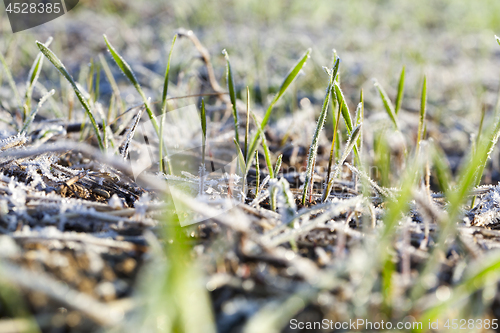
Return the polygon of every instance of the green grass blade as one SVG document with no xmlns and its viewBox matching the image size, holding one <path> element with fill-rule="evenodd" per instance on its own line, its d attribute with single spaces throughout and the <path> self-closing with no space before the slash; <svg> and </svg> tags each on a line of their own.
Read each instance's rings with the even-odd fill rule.
<svg viewBox="0 0 500 333">
<path fill-rule="evenodd" d="M 84 96 L 77 86 L 75 82 L 63 64 L 55 54 L 43 44 L 37 41 L 36 43 L 39 49 L 45 56 L 56 68 L 62 75 L 70 84 L 86 112 L 86 113 L 90 120 L 97 138 L 100 149 L 104 151 L 104 147 L 98 126 L 93 115 L 90 107 Z"/>
<path fill-rule="evenodd" d="M 0 62 L 1 62 L 5 72 L 9 86 L 10 86 L 12 91 L 13 91 L 14 97 L 17 101 L 19 105 L 20 108 L 22 108 L 23 104 L 18 91 L 16 84 L 14 80 L 11 72 L 5 58 L 4 58 L 3 54 L 0 53 Z"/>
<path fill-rule="evenodd" d="M 355 144 L 361 133 L 362 129 L 362 124 L 361 124 L 355 128 L 352 133 L 343 152 L 342 156 L 337 163 L 335 170 L 328 183 L 327 183 L 325 191 L 323 192 L 322 201 L 324 202 L 329 196 L 334 184 L 334 182 L 339 173 L 340 173 L 341 167 L 351 152 L 355 148 Z"/>
<path fill-rule="evenodd" d="M 260 172 L 259 157 L 258 150 L 255 150 L 255 159 L 256 177 L 256 188 L 255 195 L 257 198 L 259 194 L 260 180 Z M 248 163 L 248 161 L 246 162 Z M 248 168 L 248 164 L 247 165 Z"/>
<path fill-rule="evenodd" d="M 432 158 L 434 168 L 436 173 L 436 177 L 440 188 L 443 193 L 448 193 L 450 189 L 451 179 L 452 172 L 448 162 L 445 157 L 446 155 L 438 145 L 433 145 L 433 153 Z"/>
<path fill-rule="evenodd" d="M 206 146 L 207 125 L 206 110 L 204 101 L 202 98 L 201 105 L 201 117 L 202 137 L 202 168 L 204 169 L 205 164 Z"/>
<path fill-rule="evenodd" d="M 351 135 L 353 129 L 353 125 L 352 120 L 350 116 L 350 112 L 344 96 L 342 91 L 338 83 L 339 82 L 334 82 L 334 86 L 336 95 L 340 106 L 342 115 L 346 126 L 348 130 L 348 135 Z"/>
<path fill-rule="evenodd" d="M 95 64 L 93 58 L 91 58 L 90 63 L 90 68 L 88 72 L 87 73 L 87 88 L 88 96 L 89 94 L 88 100 L 92 107 L 94 106 L 94 102 L 95 100 L 92 95 L 95 83 L 94 80 L 95 68 Z"/>
<path fill-rule="evenodd" d="M 334 86 L 337 99 L 338 102 L 341 107 L 341 111 L 347 130 L 349 136 L 351 136 L 353 131 L 354 126 L 351 118 L 349 109 L 346 100 L 338 82 L 334 80 Z M 359 162 L 360 159 L 357 147 L 358 146 L 354 145 L 353 150 L 357 161 Z"/>
<path fill-rule="evenodd" d="M 110 43 L 105 35 L 103 35 L 105 41 L 108 49 L 112 56 L 114 60 L 120 69 L 134 86 L 142 98 L 146 108 L 148 114 L 154 128 L 159 137 L 160 132 L 159 130 L 159 126 L 155 117 L 151 109 L 147 99 L 138 81 L 129 64 L 125 61 L 123 57 L 120 56 L 116 50 Z"/>
<path fill-rule="evenodd" d="M 125 110 L 124 104 L 121 98 L 121 94 L 117 84 L 114 78 L 108 63 L 107 62 L 103 54 L 101 52 L 99 55 L 99 59 L 107 79 L 111 86 L 113 93 L 116 97 L 116 103 L 119 107 L 122 114 L 126 111 Z M 111 122 L 111 119 L 108 119 L 108 122 Z"/>
<path fill-rule="evenodd" d="M 277 160 L 274 170 L 274 174 L 277 179 L 277 176 L 281 168 L 282 162 L 283 154 L 280 154 L 277 159 Z"/>
<path fill-rule="evenodd" d="M 51 91 L 50 91 L 41 98 L 38 104 L 36 109 L 29 115 L 25 121 L 23 127 L 20 132 L 22 134 L 27 134 L 29 130 L 29 126 L 30 126 L 39 110 L 46 101 L 53 95 L 54 95 L 55 91 L 53 88 Z"/>
<path fill-rule="evenodd" d="M 426 109 L 427 99 L 427 85 L 426 76 L 424 76 L 424 78 L 422 88 L 421 98 L 420 117 L 418 130 L 418 134 L 416 148 L 417 154 L 417 156 L 420 148 L 420 143 L 423 137 L 424 126 L 425 122 Z"/>
<path fill-rule="evenodd" d="M 170 69 L 172 55 L 175 43 L 177 38 L 177 34 L 175 35 L 174 35 L 168 57 L 167 64 L 164 81 L 162 99 L 162 103 L 161 114 L 165 114 L 167 110 L 167 97 L 169 81 Z"/>
<path fill-rule="evenodd" d="M 234 80 L 232 70 L 230 63 L 229 56 L 225 49 L 221 52 L 224 54 L 226 61 L 226 75 L 227 85 L 232 106 L 234 121 L 235 138 L 239 143 L 239 125 L 238 114 L 236 106 L 236 96 Z"/>
<path fill-rule="evenodd" d="M 100 53 L 99 56 L 100 62 L 107 78 L 110 84 L 114 94 L 118 97 L 120 96 L 120 92 L 117 84 L 112 74 L 110 67 L 102 53 Z"/>
<path fill-rule="evenodd" d="M 283 95 L 287 89 L 295 79 L 305 64 L 310 55 L 311 49 L 308 49 L 288 74 L 279 89 L 278 92 L 273 99 L 268 108 L 262 122 L 262 127 L 265 127 L 270 117 L 272 109 L 279 100 Z"/>
<path fill-rule="evenodd" d="M 249 131 L 249 127 L 250 107 L 250 93 L 248 85 L 247 88 L 247 101 L 246 120 L 246 124 L 245 137 L 244 148 L 245 160 L 247 160 L 248 154 L 248 143 Z"/>
<path fill-rule="evenodd" d="M 246 172 L 246 165 L 243 153 L 239 144 L 235 138 L 233 138 L 233 141 L 235 145 L 237 153 L 237 159 L 240 170 L 244 175 Z"/>
<path fill-rule="evenodd" d="M 33 90 L 38 80 L 43 64 L 44 57 L 42 53 L 39 53 L 35 59 L 31 67 L 28 75 L 28 79 L 26 83 L 26 90 L 24 99 L 24 103 L 23 107 L 25 116 L 31 111 L 31 102 Z M 50 38 L 45 42 L 45 47 L 49 47 L 53 39 L 52 37 L 48 37 Z"/>
<path fill-rule="evenodd" d="M 500 118 L 497 118 L 497 122 L 494 130 L 492 134 L 491 139 L 487 143 L 485 159 L 481 159 L 480 162 L 477 173 L 477 177 L 475 181 L 475 186 L 479 186 L 481 182 L 482 178 L 487 162 L 490 158 L 491 155 L 500 136 Z M 474 197 L 472 201 L 472 205 L 474 205 L 476 197 Z M 480 146 L 480 142 L 484 140 L 483 139 L 477 144 L 478 150 Z"/>
<path fill-rule="evenodd" d="M 364 119 L 364 107 L 363 102 L 359 102 L 357 107 L 356 109 L 355 126 L 358 126 L 362 124 Z M 362 133 L 361 133 L 356 143 L 355 149 L 359 147 L 359 151 L 361 151 L 361 149 L 363 141 L 363 137 Z M 360 157 L 358 156 L 359 152 L 355 150 L 355 152 L 358 162 L 360 162 Z"/>
<path fill-rule="evenodd" d="M 399 82 L 398 85 L 398 91 L 395 103 L 395 115 L 397 115 L 401 107 L 404 93 L 405 70 L 405 66 L 403 66 L 400 76 Z"/>
<path fill-rule="evenodd" d="M 163 150 L 164 144 L 163 137 L 165 122 L 165 114 L 167 110 L 167 99 L 169 79 L 171 59 L 174 46 L 176 41 L 177 33 L 173 39 L 169 53 L 165 75 L 162 98 L 161 119 L 159 138 L 159 158 L 160 156 L 159 170 L 166 173 L 165 164 L 164 166 Z M 171 173 L 173 172 L 170 160 L 167 155 L 166 157 L 168 169 Z M 203 123 L 203 116 L 202 121 Z"/>
<path fill-rule="evenodd" d="M 465 274 L 465 280 L 453 289 L 450 297 L 446 300 L 442 301 L 428 309 L 427 309 L 419 319 L 423 322 L 435 321 L 437 319 L 443 318 L 449 310 L 457 304 L 463 303 L 463 299 L 469 299 L 475 292 L 483 290 L 489 286 L 496 284 L 500 276 L 500 257 L 497 251 L 496 253 L 491 253 L 477 261 L 469 265 Z M 421 330 L 415 330 L 415 332 L 424 332 L 427 330 L 423 329 Z"/>
<path fill-rule="evenodd" d="M 337 58 L 333 68 L 332 69 L 329 74 L 329 82 L 326 94 L 325 95 L 324 101 L 317 125 L 310 148 L 309 153 L 305 181 L 302 196 L 302 204 L 305 205 L 310 182 L 312 181 L 313 173 L 313 166 L 315 163 L 317 156 L 317 151 L 319 143 L 319 137 L 325 123 L 328 111 L 328 107 L 330 103 L 330 96 L 334 81 L 339 69 L 340 59 Z"/>
<path fill-rule="evenodd" d="M 261 129 L 263 130 L 269 120 L 272 110 L 274 106 L 279 100 L 283 95 L 287 89 L 297 76 L 305 64 L 310 55 L 311 49 L 308 49 L 288 74 L 280 87 L 280 88 L 270 104 L 266 112 L 261 125 Z M 260 135 L 255 135 L 250 145 L 247 156 L 247 163 L 251 163 L 250 159 L 252 159 L 257 146 L 260 139 Z"/>
<path fill-rule="evenodd" d="M 360 104 L 359 102 L 356 108 L 355 117 L 355 119 L 354 126 L 358 126 L 363 120 L 363 105 L 361 101 Z"/>
<path fill-rule="evenodd" d="M 270 151 L 268 147 L 267 142 L 264 131 L 262 130 L 261 125 L 253 112 L 251 112 L 251 113 L 257 128 L 259 136 L 260 134 L 263 150 L 264 148 L 264 154 L 269 173 L 271 179 L 274 178 L 274 171 L 272 165 Z"/>
<path fill-rule="evenodd" d="M 398 130 L 398 126 L 396 117 L 394 107 L 387 94 L 383 88 L 378 81 L 375 80 L 374 85 L 377 89 L 379 93 L 383 103 L 386 111 L 396 128 Z"/>
</svg>

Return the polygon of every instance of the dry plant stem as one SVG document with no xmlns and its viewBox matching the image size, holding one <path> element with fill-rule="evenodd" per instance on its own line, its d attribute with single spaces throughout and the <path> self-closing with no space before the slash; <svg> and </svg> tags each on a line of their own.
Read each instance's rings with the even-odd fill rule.
<svg viewBox="0 0 500 333">
<path fill-rule="evenodd" d="M 280 99 L 298 75 L 309 57 L 311 51 L 312 50 L 308 49 L 287 75 L 285 79 L 282 83 L 278 91 L 269 105 L 266 111 L 263 119 L 259 127 L 259 132 L 262 134 L 270 118 L 273 109 L 275 105 Z M 255 135 L 251 141 L 249 150 L 248 155 L 248 159 L 247 163 L 250 163 L 254 156 L 254 151 L 256 150 L 262 136 L 260 135 Z"/>
<path fill-rule="evenodd" d="M 27 235 L 25 231 L 20 234 L 16 233 L 11 234 L 11 238 L 12 237 L 17 240 L 23 242 L 34 242 L 51 241 L 56 240 L 62 242 L 80 242 L 80 243 L 98 246 L 108 250 L 111 249 L 117 249 L 125 251 L 132 251 L 136 250 L 136 245 L 130 242 L 126 241 L 120 241 L 107 238 L 102 238 L 96 237 L 92 235 L 83 233 L 62 233 L 59 235 L 51 235 L 49 236 L 45 235 L 41 236 L 36 233 L 32 232 Z"/>
<path fill-rule="evenodd" d="M 35 118 L 36 115 L 42 106 L 46 101 L 49 98 L 54 95 L 55 91 L 53 88 L 51 91 L 50 91 L 42 97 L 37 105 L 36 109 L 30 114 L 25 116 L 25 122 L 20 132 L 25 135 L 29 132 L 29 127 Z"/>
<path fill-rule="evenodd" d="M 45 273 L 37 272 L 36 274 L 33 272 L 4 261 L 0 261 L 0 266 L 2 270 L 2 279 L 6 279 L 15 284 L 34 292 L 40 292 L 52 299 L 63 304 L 67 307 L 76 310 L 80 312 L 98 324 L 105 326 L 109 326 L 117 324 L 123 317 L 124 313 L 115 309 L 104 303 L 99 302 L 93 298 L 85 294 L 70 288 L 65 284 L 57 281 Z"/>
<path fill-rule="evenodd" d="M 210 55 L 208 51 L 202 44 L 196 36 L 192 30 L 188 30 L 181 28 L 176 32 L 179 37 L 185 37 L 189 39 L 193 44 L 200 54 L 203 61 L 207 69 L 208 79 L 209 77 L 209 82 L 212 88 L 220 97 L 224 99 L 225 102 L 229 102 L 229 98 L 224 94 L 226 94 L 222 88 L 219 84 L 215 76 L 213 67 L 211 63 Z"/>
<path fill-rule="evenodd" d="M 140 219 L 140 220 L 132 218 L 128 219 L 124 219 L 120 216 L 116 216 L 98 212 L 88 211 L 80 211 L 75 212 L 67 211 L 66 213 L 52 216 L 51 218 L 54 222 L 59 221 L 65 220 L 71 218 L 79 218 L 79 217 L 92 219 L 100 221 L 106 223 L 122 223 L 130 225 L 135 225 L 143 227 L 153 227 L 157 225 L 155 221 L 148 219 Z"/>
<path fill-rule="evenodd" d="M 384 107 L 386 111 L 393 123 L 396 129 L 397 130 L 398 130 L 397 115 L 396 115 L 394 107 L 390 99 L 387 94 L 383 88 L 377 80 L 374 80 L 374 85 L 377 89 L 384 105 Z"/>
</svg>

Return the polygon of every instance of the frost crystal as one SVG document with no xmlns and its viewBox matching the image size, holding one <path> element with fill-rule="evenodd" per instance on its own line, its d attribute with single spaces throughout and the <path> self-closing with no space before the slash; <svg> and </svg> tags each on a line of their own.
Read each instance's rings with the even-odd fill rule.
<svg viewBox="0 0 500 333">
<path fill-rule="evenodd" d="M 481 200 L 478 204 L 471 212 L 474 216 L 472 224 L 478 226 L 484 226 L 488 225 L 497 224 L 500 222 L 500 184 L 495 186 L 492 191 L 488 192 Z"/>
<path fill-rule="evenodd" d="M 27 140 L 26 136 L 23 134 L 19 134 L 12 136 L 0 141 L 0 151 L 4 151 L 11 148 L 23 145 Z"/>
<path fill-rule="evenodd" d="M 43 188 L 46 188 L 46 186 L 40 174 L 38 174 L 37 169 L 35 166 L 36 165 L 29 165 L 27 168 L 28 177 L 32 180 L 31 185 L 34 188 L 39 185 Z"/>
<path fill-rule="evenodd" d="M 136 217 L 140 218 L 142 219 L 146 214 L 148 206 L 151 200 L 149 194 L 145 193 L 135 202 L 136 213 Z"/>
<path fill-rule="evenodd" d="M 120 209 L 123 207 L 123 203 L 121 199 L 119 198 L 117 194 L 113 194 L 113 196 L 109 199 L 108 203 L 110 207 L 116 210 L 116 209 Z"/>
</svg>

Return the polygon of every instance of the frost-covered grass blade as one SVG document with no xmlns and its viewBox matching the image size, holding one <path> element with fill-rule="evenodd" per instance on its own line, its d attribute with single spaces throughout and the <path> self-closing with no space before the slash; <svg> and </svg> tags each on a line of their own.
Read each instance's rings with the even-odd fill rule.
<svg viewBox="0 0 500 333">
<path fill-rule="evenodd" d="M 112 56 L 115 62 L 128 79 L 133 85 L 143 100 L 148 114 L 154 128 L 158 136 L 160 135 L 159 126 L 157 122 L 156 118 L 150 106 L 147 98 L 142 89 L 140 84 L 132 70 L 130 66 L 124 59 L 116 50 L 110 43 L 105 35 L 103 35 L 106 44 L 108 49 Z"/>
<path fill-rule="evenodd" d="M 393 123 L 396 129 L 398 129 L 397 118 L 396 120 L 396 115 L 393 104 L 387 94 L 383 88 L 377 80 L 374 80 L 374 85 L 377 89 L 382 100 L 384 107 L 386 111 Z"/>
<path fill-rule="evenodd" d="M 264 152 L 265 159 L 269 174 L 271 178 L 274 178 L 274 170 L 272 166 L 271 158 L 271 154 L 268 146 L 264 131 L 263 131 L 260 123 L 253 112 L 251 112 L 251 114 L 253 118 L 257 128 L 258 133 L 260 136 L 261 141 Z"/>
<path fill-rule="evenodd" d="M 43 61 L 44 57 L 42 53 L 40 52 L 35 59 L 31 67 L 28 75 L 28 79 L 26 83 L 26 90 L 24 98 L 24 103 L 23 108 L 25 120 L 27 115 L 31 112 L 31 102 L 33 90 L 38 80 L 41 70 L 43 66 Z M 53 39 L 51 36 L 45 43 L 45 47 L 49 47 Z"/>
<path fill-rule="evenodd" d="M 329 72 L 329 82 L 321 112 L 318 120 L 317 125 L 309 151 L 305 182 L 304 183 L 304 187 L 302 195 L 302 204 L 305 205 L 310 182 L 312 182 L 313 172 L 313 166 L 316 160 L 317 155 L 317 151 L 319 143 L 319 137 L 322 130 L 326 121 L 326 117 L 328 112 L 328 108 L 330 103 L 330 97 L 332 88 L 336 77 L 338 72 L 339 67 L 340 59 L 337 58 L 333 67 Z"/>
<path fill-rule="evenodd" d="M 174 35 L 169 53 L 165 75 L 164 81 L 162 98 L 161 119 L 159 135 L 159 170 L 166 173 L 168 168 L 168 172 L 173 173 L 172 167 L 168 156 L 166 150 L 164 153 L 164 137 L 165 115 L 167 111 L 167 100 L 169 80 L 171 59 L 174 46 L 176 41 L 177 35 Z M 167 167 L 165 167 L 164 162 L 165 158 L 167 161 Z M 206 132 L 206 122 L 205 124 L 205 134 Z"/>
<path fill-rule="evenodd" d="M 55 91 L 53 88 L 51 91 L 50 91 L 41 98 L 36 108 L 26 119 L 22 128 L 20 132 L 22 135 L 26 135 L 29 131 L 29 128 L 39 110 L 47 100 L 49 98 L 54 95 Z"/>
<path fill-rule="evenodd" d="M 36 44 L 40 50 L 45 56 L 71 85 L 76 95 L 86 112 L 86 113 L 90 120 L 97 138 L 100 149 L 104 151 L 104 145 L 100 133 L 99 128 L 93 115 L 91 108 L 83 94 L 78 87 L 76 83 L 63 64 L 55 54 L 43 44 L 37 41 Z"/>
<path fill-rule="evenodd" d="M 269 120 L 271 115 L 272 110 L 274 106 L 280 99 L 305 65 L 311 51 L 309 48 L 288 74 L 270 104 L 266 111 L 265 115 L 262 121 L 260 128 L 263 131 Z M 261 136 L 258 134 L 253 137 L 247 153 L 247 163 L 252 163 L 249 160 L 253 158 L 256 149 Z"/>
<path fill-rule="evenodd" d="M 394 111 L 396 116 L 401 108 L 404 92 L 405 72 L 405 67 L 403 66 L 400 76 L 398 86 L 398 90 L 396 99 L 395 104 L 395 109 Z"/>
</svg>

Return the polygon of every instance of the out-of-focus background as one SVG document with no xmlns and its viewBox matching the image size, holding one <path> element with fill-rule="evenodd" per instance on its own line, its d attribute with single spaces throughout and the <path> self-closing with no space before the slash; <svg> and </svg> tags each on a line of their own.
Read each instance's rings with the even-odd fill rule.
<svg viewBox="0 0 500 333">
<path fill-rule="evenodd" d="M 35 42 L 55 38 L 50 47 L 59 57 L 73 76 L 83 87 L 87 86 L 92 63 L 100 62 L 99 54 L 105 55 L 127 108 L 142 104 L 142 99 L 111 58 L 105 47 L 103 33 L 132 67 L 147 95 L 155 102 L 161 98 L 165 69 L 172 39 L 179 28 L 192 30 L 209 53 L 218 82 L 225 89 L 226 62 L 221 50 L 229 52 L 238 97 L 244 101 L 246 86 L 250 89 L 253 110 L 258 113 L 267 107 L 288 71 L 308 48 L 312 49 L 311 57 L 297 79 L 274 110 L 270 125 L 278 124 L 281 116 L 312 105 L 305 121 L 293 127 L 295 132 L 304 134 L 297 144 L 303 148 L 301 161 L 305 161 L 315 121 L 324 97 L 328 77 L 321 67 L 332 65 L 333 49 L 341 59 L 340 81 L 352 113 L 359 100 L 360 90 L 364 90 L 365 110 L 364 132 L 369 132 L 382 118 L 388 125 L 387 116 L 372 79 L 381 83 L 391 99 L 395 99 L 401 68 L 406 67 L 406 81 L 402 110 L 398 115 L 404 133 L 409 143 L 418 123 L 422 82 L 427 77 L 428 106 L 427 113 L 427 133 L 444 151 L 453 172 L 470 149 L 484 111 L 488 122 L 499 105 L 500 77 L 500 48 L 493 36 L 500 33 L 500 0 L 419 0 L 364 0 L 352 1 L 314 0 L 153 0 L 132 1 L 122 0 L 80 0 L 80 4 L 66 15 L 43 25 L 20 33 L 12 34 L 4 7 L 0 4 L 0 51 L 22 92 L 33 60 L 39 51 Z M 172 98 L 209 92 L 200 88 L 206 80 L 207 70 L 200 58 L 200 53 L 187 38 L 178 38 L 173 54 L 168 95 Z M 272 303 L 273 297 L 288 297 L 290 293 L 283 282 L 284 289 L 259 289 L 251 303 L 238 296 L 225 307 L 215 301 L 225 298 L 224 291 L 212 293 L 218 330 L 235 333 L 240 328 L 239 315 L 246 318 Z M 71 90 L 51 64 L 46 61 L 33 96 L 35 101 L 54 87 L 57 103 L 47 104 L 37 116 L 50 119 L 59 113 L 73 121 L 86 119 Z M 128 287 L 117 298 L 134 295 L 137 285 L 165 307 L 150 307 L 172 310 L 163 294 L 174 295 L 157 277 L 166 277 L 175 280 L 175 275 L 159 264 L 159 274 L 136 275 L 140 264 L 161 252 L 161 244 L 148 233 L 142 241 L 151 245 L 151 250 L 138 260 L 123 279 Z M 208 275 L 223 267 L 231 244 L 223 234 L 198 254 L 213 251 L 214 255 L 204 263 Z M 0 107 L 8 111 L 14 100 L 4 71 L 0 70 Z M 489 183 L 500 180 L 498 148 L 482 182 Z M 100 73 L 99 101 L 107 108 L 112 89 L 105 75 Z M 304 306 L 287 299 L 283 318 L 295 314 Z M 172 100 L 172 106 L 199 105 L 200 96 Z M 205 305 L 192 295 L 177 302 L 189 309 Z M 151 315 L 149 323 L 159 330 L 176 324 L 161 322 L 164 317 Z M 327 143 L 332 131 L 330 118 L 321 143 Z M 249 265 L 235 268 L 238 274 L 251 276 Z M 264 287 L 279 285 L 285 280 L 260 281 Z M 207 97 L 207 108 L 214 108 L 216 97 Z M 346 309 L 345 313 L 359 315 L 358 308 Z M 56 110 L 74 104 L 76 111 Z M 94 280 L 85 292 L 94 293 Z M 320 153 L 324 165 L 327 158 L 324 150 Z M 362 257 L 370 261 L 371 252 L 367 251 Z M 180 277 L 173 285 L 183 285 Z M 47 319 L 46 327 L 56 327 Z M 0 124 L 0 130 L 6 130 L 8 125 Z M 152 230 L 160 235 L 161 227 Z M 139 329 L 143 323 L 139 320 L 136 324 Z M 483 309 L 477 313 L 491 313 Z M 143 303 L 133 305 L 140 309 Z"/>
</svg>

